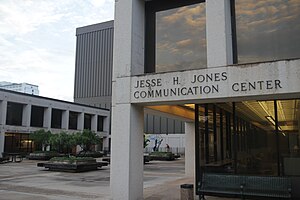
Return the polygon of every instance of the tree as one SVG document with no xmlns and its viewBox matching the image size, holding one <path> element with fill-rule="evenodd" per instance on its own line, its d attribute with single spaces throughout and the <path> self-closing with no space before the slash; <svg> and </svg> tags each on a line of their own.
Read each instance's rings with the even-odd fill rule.
<svg viewBox="0 0 300 200">
<path fill-rule="evenodd" d="M 42 149 L 40 150 L 45 151 L 46 147 L 49 146 L 50 143 L 49 142 L 50 136 L 52 135 L 50 131 L 46 131 L 43 129 L 39 129 L 41 130 L 38 130 L 34 132 L 29 135 L 29 139 L 33 140 L 35 145 L 36 149 Z"/>
<path fill-rule="evenodd" d="M 98 144 L 100 144 L 102 140 L 102 138 L 95 133 L 90 130 L 83 130 L 82 132 L 78 132 L 74 135 L 74 139 L 77 145 L 79 145 L 82 149 L 83 152 L 92 151 L 92 146 Z"/>
<path fill-rule="evenodd" d="M 66 132 L 63 131 L 57 134 L 53 134 L 51 135 L 49 140 L 50 140 L 51 147 L 52 149 L 57 151 L 61 153 L 70 153 L 70 151 L 72 148 L 72 147 L 76 146 L 75 136 L 73 134 L 69 134 Z"/>
</svg>

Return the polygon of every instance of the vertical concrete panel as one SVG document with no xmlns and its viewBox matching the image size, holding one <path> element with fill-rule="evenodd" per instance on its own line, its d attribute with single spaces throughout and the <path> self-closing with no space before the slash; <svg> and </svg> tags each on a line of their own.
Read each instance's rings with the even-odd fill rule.
<svg viewBox="0 0 300 200">
<path fill-rule="evenodd" d="M 144 1 L 136 0 L 124 0 L 115 2 L 115 22 L 113 64 L 113 68 L 112 115 L 112 140 L 111 186 L 112 198 L 115 200 L 132 200 L 143 199 L 143 108 L 130 104 L 130 82 L 127 78 L 130 76 L 144 73 L 144 9 Z"/>
<path fill-rule="evenodd" d="M 2 159 L 2 154 L 4 151 L 5 137 L 5 132 L 1 130 L 0 131 L 0 156 Z"/>
<path fill-rule="evenodd" d="M 52 108 L 50 107 L 46 108 L 44 110 L 44 118 L 43 127 L 47 129 L 51 129 L 51 122 Z"/>
<path fill-rule="evenodd" d="M 195 123 L 191 123 L 187 122 L 185 124 L 185 175 L 189 177 L 194 177 L 195 175 Z"/>
<path fill-rule="evenodd" d="M 206 26 L 207 48 L 207 61 L 208 67 L 212 67 L 223 66 L 228 65 L 233 63 L 232 48 L 232 42 L 231 21 L 230 4 L 230 0 L 207 0 L 206 3 Z"/>
<path fill-rule="evenodd" d="M 96 115 L 92 115 L 91 120 L 91 131 L 97 132 L 97 126 L 98 116 Z"/>
<path fill-rule="evenodd" d="M 6 123 L 7 107 L 7 102 L 8 101 L 4 100 L 0 102 L 0 125 L 5 125 Z"/>
<path fill-rule="evenodd" d="M 84 113 L 82 112 L 78 114 L 78 116 L 77 121 L 78 119 L 77 124 L 77 129 L 82 131 L 84 128 Z"/>
<path fill-rule="evenodd" d="M 62 129 L 66 129 L 66 131 L 69 127 L 69 110 L 65 110 L 63 111 L 62 112 Z"/>
<path fill-rule="evenodd" d="M 120 104 L 112 108 L 113 115 L 112 116 L 112 130 L 111 169 L 111 179 L 110 179 L 112 198 L 115 200 L 128 200 L 143 199 L 143 108 L 127 104 Z"/>
<path fill-rule="evenodd" d="M 30 127 L 31 115 L 31 105 L 29 104 L 25 104 L 27 105 L 23 105 L 22 121 L 22 126 L 29 127 Z"/>
</svg>

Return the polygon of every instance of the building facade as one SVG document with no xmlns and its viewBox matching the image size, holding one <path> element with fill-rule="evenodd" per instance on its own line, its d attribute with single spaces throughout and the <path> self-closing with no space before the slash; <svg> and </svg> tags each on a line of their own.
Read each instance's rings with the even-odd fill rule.
<svg viewBox="0 0 300 200">
<path fill-rule="evenodd" d="M 201 174 L 208 171 L 235 174 L 266 176 L 287 176 L 292 178 L 292 198 L 299 199 L 299 136 L 300 114 L 299 110 L 300 88 L 300 14 L 300 2 L 270 0 L 266 1 L 250 0 L 241 1 L 225 0 L 167 0 L 163 1 L 153 0 L 142 1 L 138 0 L 123 0 L 115 3 L 113 69 L 112 106 L 112 138 L 111 187 L 113 199 L 143 199 L 143 124 L 144 108 L 150 106 L 154 109 L 185 118 L 186 150 L 189 156 L 186 160 L 186 174 L 195 178 L 196 192 L 201 182 Z M 222 168 L 212 168 L 212 163 L 224 163 L 228 164 Z"/>
<path fill-rule="evenodd" d="M 4 82 L 0 82 L 0 89 L 4 89 L 19 92 L 29 94 L 35 95 L 39 95 L 39 90 L 37 85 L 30 84 L 26 83 L 18 83 Z"/>
<path fill-rule="evenodd" d="M 76 49 L 75 72 L 74 95 L 74 102 L 107 109 L 111 109 L 112 101 L 112 79 L 113 57 L 114 24 L 114 21 L 110 21 L 101 23 L 78 28 L 76 30 Z M 154 144 L 155 139 L 159 138 L 163 140 L 161 147 L 166 147 L 166 143 L 171 147 L 174 152 L 182 154 L 184 153 L 184 123 L 179 117 L 175 118 L 171 115 L 164 115 L 161 113 L 155 113 L 151 108 L 145 109 L 144 120 L 144 133 L 150 135 L 148 137 L 151 141 L 145 151 L 146 152 L 150 152 Z"/>
<path fill-rule="evenodd" d="M 109 143 L 105 143 L 109 130 L 110 112 L 107 110 L 75 103 L 20 93 L 0 89 L 0 125 L 1 129 L 0 136 L 0 156 L 4 152 L 11 153 L 20 152 L 29 153 L 34 150 L 34 143 L 29 139 L 29 135 L 33 132 L 41 129 L 48 130 L 54 133 L 65 131 L 69 133 L 77 132 L 86 129 L 96 132 L 100 136 L 104 138 L 104 142 L 103 146 L 107 147 Z"/>
</svg>

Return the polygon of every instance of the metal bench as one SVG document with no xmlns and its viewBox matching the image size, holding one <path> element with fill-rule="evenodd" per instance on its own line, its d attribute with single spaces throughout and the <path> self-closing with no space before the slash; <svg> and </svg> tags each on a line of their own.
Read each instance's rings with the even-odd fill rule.
<svg viewBox="0 0 300 200">
<path fill-rule="evenodd" d="M 199 187 L 200 199 L 205 199 L 204 195 L 213 196 L 236 197 L 240 197 L 241 199 L 255 197 L 271 198 L 286 199 L 291 199 L 291 180 L 286 177 L 278 177 L 256 176 L 232 175 L 224 174 L 220 174 L 204 173 Z"/>
<path fill-rule="evenodd" d="M 214 174 L 208 173 L 204 173 L 202 177 L 202 181 L 200 185 L 200 189 L 201 199 L 205 199 L 203 195 L 214 196 L 226 196 L 243 197 L 244 180 L 243 176 L 234 175 Z"/>
<path fill-rule="evenodd" d="M 246 185 L 245 185 L 243 194 L 250 197 L 252 196 L 256 196 L 270 198 L 274 198 L 285 199 L 283 198 L 290 199 L 291 197 L 291 181 L 289 178 L 285 177 L 274 177 L 254 176 L 249 176 L 247 177 L 246 178 Z"/>
</svg>

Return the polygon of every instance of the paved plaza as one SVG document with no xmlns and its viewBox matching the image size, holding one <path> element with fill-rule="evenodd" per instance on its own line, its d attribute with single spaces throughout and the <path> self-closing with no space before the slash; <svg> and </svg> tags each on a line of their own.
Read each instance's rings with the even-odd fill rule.
<svg viewBox="0 0 300 200">
<path fill-rule="evenodd" d="M 102 199 L 110 199 L 109 179 L 110 171 L 109 166 L 96 171 L 80 173 L 52 172 L 36 166 L 38 161 L 24 160 L 20 163 L 8 163 L 0 165 L 0 200 L 30 200 L 34 199 L 45 200 L 65 200 Z M 189 180 L 184 179 L 184 163 L 183 159 L 171 162 L 153 161 L 145 165 L 144 188 L 144 198 L 149 200 L 156 199 L 179 199 L 180 192 L 179 189 L 180 184 Z"/>
<path fill-rule="evenodd" d="M 94 199 L 101 200 L 105 200 L 110 199 L 110 191 L 109 186 L 110 174 L 110 170 L 109 166 L 96 171 L 80 173 L 52 172 L 36 166 L 39 161 L 24 160 L 20 163 L 10 163 L 0 164 L 0 200 L 86 200 Z M 144 166 L 144 200 L 180 200 L 180 185 L 186 183 L 191 183 L 194 181 L 184 177 L 184 159 L 180 159 L 175 161 L 152 161 Z M 206 198 L 209 199 L 216 199 L 214 198 Z"/>
</svg>

